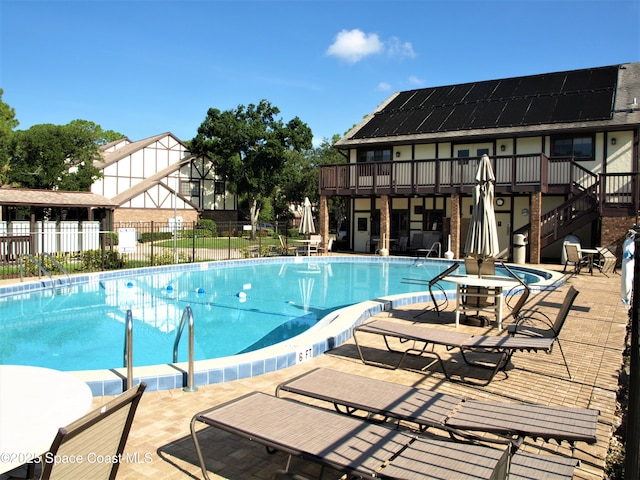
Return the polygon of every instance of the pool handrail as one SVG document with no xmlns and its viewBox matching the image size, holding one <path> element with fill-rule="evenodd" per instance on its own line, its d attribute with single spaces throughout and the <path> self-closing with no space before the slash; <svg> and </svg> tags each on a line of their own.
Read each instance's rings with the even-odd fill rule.
<svg viewBox="0 0 640 480">
<path fill-rule="evenodd" d="M 132 312 L 129 308 L 126 313 L 125 330 L 125 336 L 124 357 L 123 361 L 127 371 L 126 385 L 124 390 L 130 389 L 133 385 L 133 325 Z"/>
<path fill-rule="evenodd" d="M 178 350 L 179 344 L 184 327 L 188 320 L 188 332 L 189 336 L 188 355 L 188 372 L 187 385 L 183 387 L 183 391 L 188 392 L 193 392 L 197 390 L 194 384 L 194 319 L 192 310 L 190 306 L 186 306 L 184 310 L 174 344 L 173 351 L 173 362 L 178 363 Z"/>
</svg>

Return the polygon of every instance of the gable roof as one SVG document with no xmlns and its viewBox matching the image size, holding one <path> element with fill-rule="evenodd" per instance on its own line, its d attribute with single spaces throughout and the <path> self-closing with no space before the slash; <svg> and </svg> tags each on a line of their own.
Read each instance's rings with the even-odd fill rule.
<svg viewBox="0 0 640 480">
<path fill-rule="evenodd" d="M 162 180 L 171 174 L 179 170 L 180 167 L 189 163 L 196 157 L 191 156 L 183 159 L 178 162 L 167 167 L 146 178 L 142 181 L 112 198 L 111 200 L 119 206 L 150 189 L 152 187 L 162 183 Z M 179 193 L 176 194 L 186 203 L 190 205 L 197 210 L 199 207 Z M 174 190 L 166 186 L 164 187 L 173 192 Z"/>
<path fill-rule="evenodd" d="M 178 143 L 184 145 L 183 142 L 170 132 L 167 132 L 162 134 L 157 135 L 141 140 L 129 143 L 115 150 L 109 152 L 105 151 L 110 144 L 103 146 L 102 151 L 102 160 L 94 162 L 94 164 L 97 168 L 102 169 L 133 153 L 146 147 L 168 136 L 174 139 Z"/>
<path fill-rule="evenodd" d="M 82 192 L 60 191 L 29 189 L 12 188 L 0 188 L 0 205 L 46 207 L 79 207 L 112 208 L 118 207 L 117 203 L 102 196 L 89 192 Z"/>
<path fill-rule="evenodd" d="M 621 104 L 631 104 L 626 94 L 624 99 L 618 98 L 620 92 L 631 84 L 640 98 L 640 63 L 627 64 L 535 75 L 420 89 L 396 93 L 380 106 L 376 111 L 348 133 L 336 146 L 382 140 L 399 141 L 408 137 L 417 138 L 505 133 L 504 129 L 516 130 L 550 128 L 550 126 L 563 124 L 575 127 L 613 122 Z M 640 114 L 631 121 L 640 122 Z"/>
</svg>

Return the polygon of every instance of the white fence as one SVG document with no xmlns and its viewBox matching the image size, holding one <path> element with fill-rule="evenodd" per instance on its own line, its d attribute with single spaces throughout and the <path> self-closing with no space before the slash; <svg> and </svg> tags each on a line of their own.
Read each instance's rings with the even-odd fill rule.
<svg viewBox="0 0 640 480">
<path fill-rule="evenodd" d="M 85 221 L 81 222 L 65 221 L 58 222 L 48 221 L 38 221 L 35 225 L 35 231 L 32 237 L 29 221 L 14 221 L 10 222 L 2 221 L 0 225 L 0 255 L 14 255 L 31 253 L 29 246 L 31 239 L 35 240 L 35 253 L 70 253 L 100 249 L 100 221 Z"/>
</svg>

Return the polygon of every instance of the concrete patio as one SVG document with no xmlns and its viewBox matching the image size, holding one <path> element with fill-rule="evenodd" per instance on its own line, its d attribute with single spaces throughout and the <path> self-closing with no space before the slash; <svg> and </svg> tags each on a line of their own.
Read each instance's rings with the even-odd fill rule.
<svg viewBox="0 0 640 480">
<path fill-rule="evenodd" d="M 190 418 L 197 412 L 253 391 L 273 393 L 279 382 L 319 366 L 475 399 L 592 408 L 599 410 L 598 441 L 595 445 L 577 444 L 574 450 L 567 444 L 560 445 L 527 439 L 521 448 L 530 452 L 576 456 L 581 462 L 575 473 L 574 479 L 602 479 L 609 442 L 615 426 L 616 399 L 628 318 L 626 309 L 619 299 L 620 275 L 606 277 L 598 272 L 569 276 L 566 284 L 556 291 L 532 295 L 529 305 L 538 302 L 542 311 L 554 317 L 569 285 L 575 286 L 580 292 L 560 336 L 574 380 L 569 380 L 557 345 L 551 354 L 519 352 L 515 354 L 507 378 L 500 372 L 488 386 L 482 387 L 447 381 L 437 364 L 428 365 L 430 359 L 410 360 L 402 370 L 390 370 L 362 365 L 352 340 L 318 357 L 290 368 L 252 378 L 201 387 L 196 392 L 186 393 L 181 390 L 150 391 L 144 394 L 125 450 L 128 456 L 119 471 L 118 479 L 162 478 L 167 479 L 203 478 L 189 433 Z M 237 480 L 268 479 L 274 470 L 285 467 L 287 457 L 280 453 L 268 454 L 264 447 L 214 429 L 205 429 L 198 435 L 204 446 L 211 478 Z M 437 318 L 432 311 L 413 319 L 427 305 L 419 304 L 381 313 L 377 316 L 399 321 L 417 321 L 448 329 L 455 328 L 451 301 L 448 310 Z M 465 366 L 455 351 L 447 364 L 455 374 L 479 378 L 484 372 Z M 293 471 L 311 476 L 320 473 L 317 465 L 294 460 L 292 466 Z M 477 333 L 498 334 L 496 327 L 492 324 L 488 327 L 461 326 L 459 330 Z M 380 348 L 379 359 L 390 358 L 381 340 L 367 339 L 367 346 Z M 95 397 L 94 403 L 97 407 L 111 397 Z M 340 478 L 338 472 L 325 472 L 324 478 Z M 556 265 L 540 265 L 548 269 L 562 269 Z M 444 348 L 438 348 L 442 356 L 448 356 Z M 506 317 L 505 326 L 513 320 Z"/>
</svg>

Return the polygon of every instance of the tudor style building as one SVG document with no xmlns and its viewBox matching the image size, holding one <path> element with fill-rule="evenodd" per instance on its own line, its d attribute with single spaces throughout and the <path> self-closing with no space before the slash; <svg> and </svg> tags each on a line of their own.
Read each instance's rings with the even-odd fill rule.
<svg viewBox="0 0 640 480">
<path fill-rule="evenodd" d="M 490 155 L 495 173 L 495 206 L 501 249 L 510 254 L 515 234 L 527 235 L 529 262 L 560 258 L 562 241 L 567 235 L 576 235 L 584 246 L 620 244 L 629 227 L 637 223 L 640 120 L 640 62 L 610 66 L 421 89 L 396 93 L 334 145 L 348 158 L 346 164 L 321 167 L 319 175 L 320 201 L 320 228 L 324 239 L 328 238 L 327 198 L 332 195 L 349 197 L 350 229 L 348 233 L 351 248 L 355 251 L 373 251 L 376 246 L 404 250 L 416 233 L 423 233 L 427 249 L 437 242 L 441 254 L 449 247 L 456 257 L 461 257 L 471 214 L 471 194 L 477 162 L 484 153 Z"/>
<path fill-rule="evenodd" d="M 95 163 L 104 176 L 92 185 L 91 191 L 109 199 L 118 205 L 113 214 L 112 225 L 123 222 L 170 222 L 176 213 L 184 222 L 192 222 L 204 217 L 218 221 L 237 220 L 237 197 L 227 191 L 225 182 L 216 177 L 211 160 L 204 157 L 196 157 L 189 152 L 185 144 L 171 133 L 165 133 L 135 142 L 125 138 L 110 143 L 102 147 L 103 161 Z"/>
</svg>

